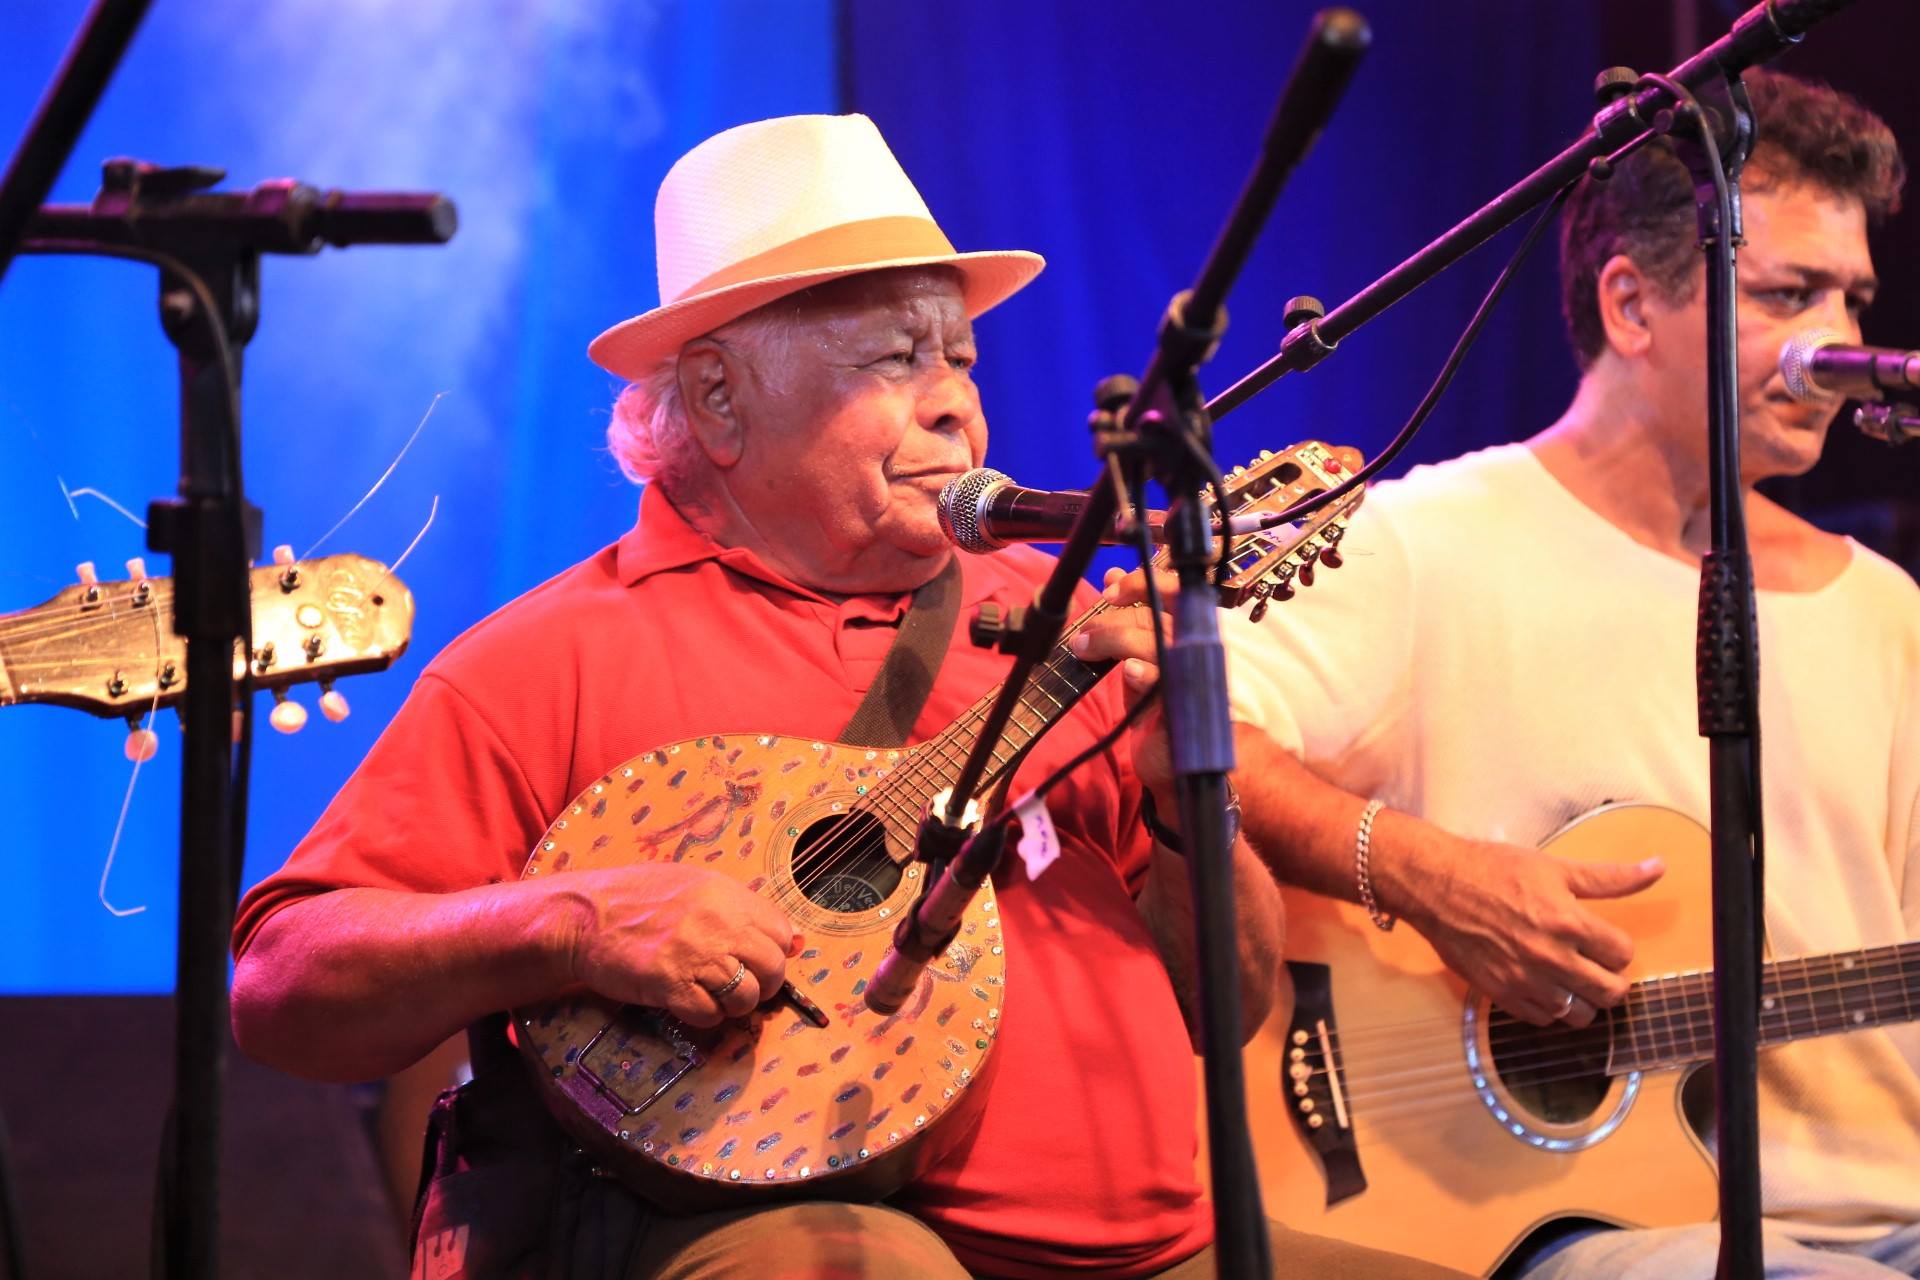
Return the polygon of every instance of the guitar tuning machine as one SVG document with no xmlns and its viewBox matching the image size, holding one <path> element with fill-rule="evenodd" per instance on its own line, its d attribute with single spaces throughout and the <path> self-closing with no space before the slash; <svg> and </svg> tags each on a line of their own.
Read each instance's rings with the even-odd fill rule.
<svg viewBox="0 0 1920 1280">
<path fill-rule="evenodd" d="M 130 603 L 136 607 L 143 606 L 150 602 L 152 595 L 152 586 L 148 579 L 143 557 L 135 557 L 126 561 L 127 576 L 135 584 Z"/>
<path fill-rule="evenodd" d="M 1313 586 L 1315 575 L 1315 567 L 1321 552 L 1321 548 L 1309 544 L 1300 548 L 1298 554 L 1301 562 L 1296 576 L 1300 585 L 1308 587 Z"/>
<path fill-rule="evenodd" d="M 273 728 L 284 734 L 297 733 L 307 722 L 308 714 L 304 707 L 290 698 L 284 689 L 274 689 L 273 694 L 275 705 L 269 715 L 269 721 Z"/>
<path fill-rule="evenodd" d="M 345 720 L 350 715 L 350 707 L 346 698 L 334 688 L 332 681 L 321 681 L 322 692 L 319 702 L 320 711 L 330 722 L 337 723 Z"/>
<path fill-rule="evenodd" d="M 1249 591 L 1256 601 L 1249 615 L 1249 620 L 1254 623 L 1260 622 L 1267 614 L 1270 604 L 1269 597 L 1274 589 L 1267 583 L 1263 581 L 1255 584 Z"/>
<path fill-rule="evenodd" d="M 1343 565 L 1344 561 L 1338 545 L 1345 531 L 1339 526 L 1335 525 L 1328 528 L 1320 535 L 1326 546 L 1319 556 L 1319 562 L 1329 569 L 1338 569 Z"/>
<path fill-rule="evenodd" d="M 142 763 L 152 760 L 158 753 L 158 737 L 153 730 L 141 727 L 138 714 L 127 716 L 129 731 L 124 747 L 126 758 L 136 763 Z"/>
<path fill-rule="evenodd" d="M 292 547 L 287 544 L 280 544 L 273 549 L 273 562 L 282 568 L 277 580 L 283 592 L 290 593 L 300 586 L 301 576 Z"/>
<path fill-rule="evenodd" d="M 81 597 L 81 607 L 85 609 L 98 607 L 103 602 L 103 594 L 98 583 L 96 567 L 92 561 L 82 561 L 76 567 L 76 575 L 80 583 L 86 588 Z"/>
</svg>

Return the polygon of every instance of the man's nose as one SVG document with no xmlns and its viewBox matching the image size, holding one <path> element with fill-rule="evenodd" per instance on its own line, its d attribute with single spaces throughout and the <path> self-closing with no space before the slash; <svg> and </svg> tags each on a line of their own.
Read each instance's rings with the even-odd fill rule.
<svg viewBox="0 0 1920 1280">
<path fill-rule="evenodd" d="M 924 429 L 937 432 L 957 432 L 965 430 L 979 414 L 978 390 L 965 374 L 949 365 L 943 364 L 928 372 L 923 378 L 917 405 L 917 421 Z"/>
<path fill-rule="evenodd" d="M 1857 345 L 1861 342 L 1862 335 L 1859 317 L 1848 305 L 1846 295 L 1841 290 L 1833 289 L 1825 292 L 1819 315 L 1815 318 L 1818 325 L 1839 334 L 1845 343 Z"/>
</svg>

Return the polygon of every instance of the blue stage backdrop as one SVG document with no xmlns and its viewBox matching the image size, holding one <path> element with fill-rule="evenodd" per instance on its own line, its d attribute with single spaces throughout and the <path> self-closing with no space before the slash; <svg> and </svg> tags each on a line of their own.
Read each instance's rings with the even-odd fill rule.
<svg viewBox="0 0 1920 1280">
<path fill-rule="evenodd" d="M 55 192 L 57 200 L 90 200 L 107 156 L 227 166 L 235 187 L 289 175 L 324 186 L 441 189 L 459 201 L 462 229 L 447 248 L 357 248 L 308 259 L 270 258 L 263 269 L 263 323 L 246 356 L 246 446 L 249 495 L 267 511 L 267 541 L 306 550 L 375 483 L 439 395 L 446 393 L 394 476 L 324 548 L 396 558 L 439 504 L 437 518 L 401 571 L 418 603 L 414 648 L 391 673 L 342 683 L 355 715 L 337 727 L 317 716 L 292 739 L 259 727 L 247 882 L 276 866 L 366 750 L 430 655 L 483 614 L 614 538 L 632 522 L 635 494 L 606 456 L 602 435 L 615 382 L 584 359 L 585 342 L 602 326 L 653 304 L 652 194 L 671 160 L 708 133 L 755 118 L 836 108 L 836 13 L 829 0 L 465 2 L 157 2 Z M 106 579 L 143 550 L 141 530 L 88 496 L 69 504 L 61 489 L 97 488 L 139 514 L 178 479 L 175 355 L 155 322 L 155 272 L 128 264 L 36 258 L 16 261 L 0 289 L 0 612 L 36 604 L 65 584 L 76 561 L 95 560 Z M 17 870 L 0 902 L 0 989 L 8 992 L 165 991 L 173 984 L 180 738 L 166 713 L 159 758 L 142 770 L 105 897 L 132 916 L 109 915 L 98 889 L 131 768 L 122 755 L 125 727 L 62 710 L 27 706 L 0 715 L 5 844 Z M 0 15 L 0 148 L 11 149 L 86 9 L 81 0 L 44 0 Z"/>
<path fill-rule="evenodd" d="M 414 650 L 392 673 L 349 683 L 355 717 L 284 739 L 261 728 L 247 881 L 275 867 L 373 740 L 428 656 L 484 613 L 618 536 L 635 501 L 601 446 L 613 382 L 584 360 L 584 343 L 602 325 L 654 304 L 650 201 L 667 164 L 701 136 L 752 118 L 848 105 L 873 115 L 961 248 L 1035 248 L 1051 260 L 1047 274 L 980 325 L 994 462 L 1029 485 L 1078 486 L 1095 473 L 1084 425 L 1091 386 L 1106 373 L 1140 371 L 1167 298 L 1188 284 L 1242 182 L 1313 6 L 1256 0 L 1173 6 L 1154 0 L 982 0 L 956 9 L 863 0 L 507 3 L 159 2 L 60 185 L 61 199 L 86 199 L 107 155 L 228 165 L 236 186 L 288 174 L 328 186 L 439 188 L 460 201 L 462 233 L 445 249 L 361 249 L 266 264 L 262 327 L 247 364 L 249 491 L 268 511 L 268 540 L 304 551 L 379 478 L 439 395 L 438 407 L 391 480 L 326 548 L 397 557 L 439 498 L 439 515 L 402 571 L 419 605 Z M 1569 141 L 1591 116 L 1600 5 L 1491 0 L 1464 9 L 1411 0 L 1368 0 L 1374 44 L 1338 114 L 1288 190 L 1230 305 L 1232 328 L 1205 381 L 1217 392 L 1273 352 L 1290 295 L 1340 302 Z M 157 331 L 152 272 L 126 265 L 23 260 L 0 286 L 0 419 L 10 451 L 1 473 L 0 611 L 50 596 L 82 558 L 111 575 L 142 546 L 139 531 L 95 500 L 62 493 L 90 485 L 139 510 L 176 477 L 173 353 Z M 171 986 L 179 743 L 169 725 L 135 795 L 106 897 L 135 916 L 109 915 L 97 891 L 128 776 L 117 725 L 34 707 L 0 716 L 8 844 L 18 870 L 0 908 L 0 990 L 157 991 Z M 1223 462 L 1307 437 L 1378 450 L 1413 407 L 1516 238 L 1513 231 L 1354 337 L 1319 370 L 1286 381 L 1220 425 Z M 1538 430 L 1572 390 L 1549 241 L 1525 271 L 1409 460 L 1433 459 Z M 0 139 L 16 137 L 84 6 L 50 0 L 0 17 Z"/>
<path fill-rule="evenodd" d="M 1315 4 L 1236 0 L 1173 6 L 1154 0 L 1067 4 L 980 0 L 960 24 L 934 6 L 851 4 L 847 74 L 851 101 L 876 119 L 927 196 L 969 246 L 1032 248 L 1050 261 L 1039 281 L 978 327 L 995 465 L 1030 486 L 1084 486 L 1096 474 L 1085 426 L 1093 385 L 1110 372 L 1141 372 L 1169 297 L 1190 285 L 1247 174 Z M 1287 299 L 1308 293 L 1332 308 L 1571 141 L 1591 118 L 1596 34 L 1593 5 L 1494 0 L 1463 7 L 1408 0 L 1365 0 L 1374 42 L 1329 127 L 1291 181 L 1229 304 L 1230 330 L 1203 382 L 1217 393 L 1275 352 Z M 1219 424 L 1216 453 L 1230 465 L 1262 449 L 1313 438 L 1376 451 L 1415 406 L 1518 234 L 1510 232 L 1358 334 L 1316 371 L 1284 381 Z M 1561 410 L 1575 378 L 1559 329 L 1553 239 L 1545 240 L 1408 459 L 1435 459 L 1537 430 Z"/>
</svg>

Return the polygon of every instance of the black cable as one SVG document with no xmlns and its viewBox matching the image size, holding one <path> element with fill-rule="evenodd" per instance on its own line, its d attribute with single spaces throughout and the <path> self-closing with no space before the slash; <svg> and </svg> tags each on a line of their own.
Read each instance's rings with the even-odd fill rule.
<svg viewBox="0 0 1920 1280">
<path fill-rule="evenodd" d="M 1416 409 L 1386 448 L 1345 482 L 1303 500 L 1267 519 L 1265 528 L 1273 528 L 1302 519 L 1342 499 L 1371 480 L 1403 451 L 1433 411 L 1508 285 L 1573 190 L 1572 184 L 1562 188 L 1544 207 L 1483 298 L 1434 381 Z"/>
</svg>

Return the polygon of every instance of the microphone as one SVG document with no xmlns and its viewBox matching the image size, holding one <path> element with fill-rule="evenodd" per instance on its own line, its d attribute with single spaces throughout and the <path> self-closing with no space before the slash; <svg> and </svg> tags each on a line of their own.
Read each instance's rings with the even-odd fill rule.
<svg viewBox="0 0 1920 1280">
<path fill-rule="evenodd" d="M 1830 330 L 1812 329 L 1791 337 L 1781 348 L 1779 367 L 1787 389 L 1793 397 L 1807 402 L 1831 395 L 1864 400 L 1877 400 L 1920 393 L 1920 352 L 1847 344 L 1840 335 Z"/>
<path fill-rule="evenodd" d="M 1085 490 L 1045 491 L 1017 485 L 1005 473 L 989 468 L 976 468 L 947 483 L 936 502 L 942 532 L 960 549 L 974 553 L 999 550 L 1015 542 L 1063 542 L 1089 500 Z M 1148 512 L 1149 537 L 1156 543 L 1164 542 L 1165 511 Z M 1130 541 L 1119 534 L 1119 516 L 1114 527 L 1101 536 L 1104 544 L 1121 544 Z"/>
</svg>

